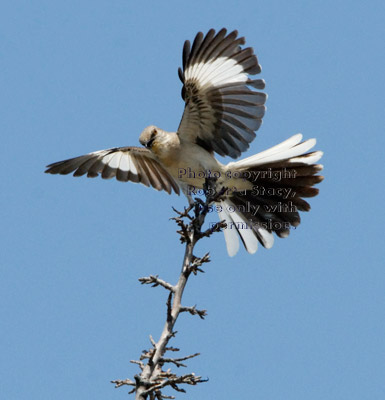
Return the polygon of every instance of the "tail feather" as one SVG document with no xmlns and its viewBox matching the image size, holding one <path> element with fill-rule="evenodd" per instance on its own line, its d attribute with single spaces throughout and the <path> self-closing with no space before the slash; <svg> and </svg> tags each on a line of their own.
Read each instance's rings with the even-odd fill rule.
<svg viewBox="0 0 385 400">
<path fill-rule="evenodd" d="M 302 136 L 301 134 L 297 134 L 280 144 L 262 152 L 242 160 L 228 164 L 229 169 L 238 168 L 240 169 L 245 168 L 254 167 L 284 160 L 293 159 L 300 156 L 300 163 L 307 163 L 305 158 L 309 156 L 310 154 L 320 158 L 322 157 L 322 152 L 307 153 L 310 149 L 314 147 L 316 143 L 316 139 L 310 139 L 300 143 Z"/>
<path fill-rule="evenodd" d="M 236 255 L 239 249 L 239 242 L 236 230 L 228 229 L 226 228 L 231 225 L 233 221 L 231 217 L 225 207 L 223 207 L 224 201 L 220 203 L 216 203 L 220 220 L 225 222 L 227 226 L 224 231 L 225 240 L 228 253 L 231 258 Z"/>
<path fill-rule="evenodd" d="M 258 247 L 258 238 L 256 237 L 251 229 L 247 229 L 248 220 L 244 214 L 235 212 L 231 212 L 229 215 L 232 220 L 233 224 L 229 227 L 226 228 L 231 229 L 236 229 L 242 241 L 244 246 L 249 253 L 253 254 L 257 251 Z M 234 204 L 230 201 L 226 202 L 233 210 Z"/>
<path fill-rule="evenodd" d="M 287 150 L 296 145 L 300 142 L 302 138 L 302 134 L 297 134 L 279 144 L 259 153 L 239 161 L 228 164 L 229 168 L 233 167 L 244 168 L 254 164 L 265 157 L 269 157 L 276 154 L 279 154 Z"/>
<path fill-rule="evenodd" d="M 323 176 L 317 175 L 324 167 L 319 164 L 315 164 L 324 154 L 320 151 L 308 152 L 316 144 L 316 140 L 312 139 L 302 142 L 302 135 L 298 134 L 285 141 L 263 152 L 236 162 L 232 162 L 227 165 L 227 171 L 237 172 L 240 179 L 249 181 L 252 185 L 251 189 L 230 192 L 219 204 L 222 209 L 219 213 L 219 217 L 227 223 L 227 227 L 224 231 L 228 251 L 230 256 L 235 255 L 239 248 L 238 235 L 249 253 L 254 253 L 257 249 L 259 241 L 266 248 L 272 248 L 274 241 L 273 232 L 280 238 L 288 237 L 291 229 L 297 227 L 301 221 L 299 211 L 310 211 L 310 204 L 303 199 L 316 196 L 320 191 L 313 186 L 323 181 Z"/>
<path fill-rule="evenodd" d="M 226 244 L 229 256 L 234 256 L 239 250 L 238 234 L 245 248 L 250 254 L 254 254 L 258 248 L 258 242 L 262 243 L 263 246 L 269 248 L 273 245 L 274 239 L 272 234 L 263 229 L 257 227 L 253 229 L 250 224 L 247 213 L 238 212 L 236 205 L 230 199 L 226 199 L 216 204 L 220 219 L 225 221 L 227 225 L 224 231 Z"/>
</svg>

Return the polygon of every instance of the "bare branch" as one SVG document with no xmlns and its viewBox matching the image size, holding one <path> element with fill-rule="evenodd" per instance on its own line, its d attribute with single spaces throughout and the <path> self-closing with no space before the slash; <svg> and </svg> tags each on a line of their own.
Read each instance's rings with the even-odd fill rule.
<svg viewBox="0 0 385 400">
<path fill-rule="evenodd" d="M 200 234 L 200 238 L 206 237 L 210 237 L 213 233 L 219 232 L 227 227 L 227 225 L 225 221 L 221 221 L 219 222 L 218 222 L 211 227 L 206 230 Z"/>
<path fill-rule="evenodd" d="M 127 380 L 114 380 L 110 382 L 113 383 L 114 383 L 116 388 L 123 386 L 123 385 L 136 386 L 135 382 L 129 379 L 125 379 Z"/>
<path fill-rule="evenodd" d="M 189 207 L 185 208 L 184 207 L 184 212 L 180 212 L 173 207 L 172 208 L 175 213 L 179 215 L 179 218 L 187 218 L 191 220 L 191 222 L 193 218 L 189 215 L 189 212 L 193 209 L 194 205 L 190 205 Z M 177 218 L 174 217 L 170 219 L 172 220 L 176 220 Z"/>
<path fill-rule="evenodd" d="M 200 353 L 196 353 L 192 355 L 191 355 L 181 358 L 162 358 L 162 362 L 165 363 L 172 363 L 176 365 L 178 367 L 186 367 L 186 365 L 181 362 L 195 357 L 200 355 Z"/>
<path fill-rule="evenodd" d="M 161 286 L 170 291 L 166 302 L 167 312 L 167 318 L 161 335 L 157 343 L 150 335 L 152 348 L 143 351 L 140 357 L 140 361 L 130 361 L 133 363 L 138 364 L 141 370 L 140 375 L 135 375 L 135 382 L 129 379 L 112 381 L 117 388 L 124 385 L 135 386 L 131 393 L 136 392 L 136 400 L 150 400 L 173 399 L 173 396 L 167 396 L 162 393 L 161 389 L 169 386 L 178 392 L 186 392 L 178 385 L 194 385 L 198 383 L 207 381 L 193 373 L 178 376 L 169 370 L 163 371 L 163 365 L 169 363 L 179 367 L 187 367 L 183 362 L 199 355 L 199 353 L 179 358 L 163 357 L 167 351 L 176 352 L 180 349 L 168 346 L 169 340 L 175 336 L 174 326 L 180 313 L 187 312 L 193 315 L 198 315 L 202 320 L 207 314 L 206 310 L 199 310 L 195 307 L 183 307 L 181 301 L 186 284 L 191 274 L 197 275 L 198 272 L 204 272 L 201 265 L 210 262 L 209 252 L 202 257 L 193 256 L 193 251 L 197 242 L 204 237 L 210 237 L 213 233 L 218 232 L 225 226 L 224 222 L 220 222 L 202 232 L 203 225 L 211 203 L 220 199 L 226 189 L 224 187 L 219 193 L 215 191 L 215 180 L 206 179 L 204 189 L 206 197 L 204 202 L 202 199 L 196 198 L 194 203 L 180 212 L 174 209 L 177 217 L 170 218 L 178 224 L 181 243 L 185 243 L 185 253 L 179 278 L 175 286 L 153 275 L 138 279 L 143 284 L 149 284 L 154 287 Z M 141 360 L 147 360 L 146 364 Z"/>
<path fill-rule="evenodd" d="M 156 348 L 156 344 L 152 336 L 153 335 L 149 335 L 150 340 L 152 345 L 153 345 L 154 348 Z"/>
<path fill-rule="evenodd" d="M 181 307 L 180 313 L 181 312 L 188 312 L 192 315 L 197 315 L 202 319 L 204 319 L 205 316 L 207 316 L 207 310 L 198 310 L 197 311 L 196 306 L 192 306 L 194 307 Z"/>
<path fill-rule="evenodd" d="M 152 288 L 153 287 L 161 286 L 168 290 L 173 292 L 174 291 L 174 287 L 169 283 L 163 280 L 158 278 L 158 275 L 151 275 L 148 277 L 143 277 L 138 279 L 141 284 L 152 284 Z"/>
<path fill-rule="evenodd" d="M 134 360 L 130 360 L 130 364 L 131 363 L 139 365 L 140 369 L 143 370 L 144 370 L 144 363 L 140 362 L 142 361 Z"/>
<path fill-rule="evenodd" d="M 160 391 L 155 391 L 155 393 L 156 399 L 160 400 L 165 399 L 175 399 L 175 396 L 170 396 L 162 395 Z"/>
<path fill-rule="evenodd" d="M 162 377 L 167 379 L 158 384 L 152 386 L 143 392 L 141 394 L 146 395 L 152 392 L 163 388 L 167 386 L 171 386 L 175 390 L 179 392 L 185 392 L 185 390 L 178 387 L 177 384 L 182 384 L 195 385 L 201 382 L 205 382 L 208 380 L 202 380 L 202 377 L 196 375 L 192 373 L 177 377 L 176 375 L 169 373 L 162 374 Z"/>
<path fill-rule="evenodd" d="M 166 347 L 165 351 L 171 351 L 176 352 L 180 351 L 180 349 L 172 347 Z"/>
</svg>

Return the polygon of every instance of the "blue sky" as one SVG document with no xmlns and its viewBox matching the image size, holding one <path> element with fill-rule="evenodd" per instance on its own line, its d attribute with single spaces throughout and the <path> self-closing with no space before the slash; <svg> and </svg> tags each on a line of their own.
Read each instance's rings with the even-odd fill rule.
<svg viewBox="0 0 385 400">
<path fill-rule="evenodd" d="M 166 292 L 141 286 L 136 279 L 154 273 L 174 283 L 178 276 L 183 252 L 173 225 L 171 205 L 181 209 L 186 200 L 130 183 L 44 175 L 45 164 L 105 148 L 138 144 L 138 135 L 150 123 L 171 131 L 177 128 L 183 110 L 178 75 L 183 41 L 211 28 L 238 29 L 258 54 L 269 97 L 264 123 L 245 157 L 265 149 L 298 132 L 318 139 L 317 148 L 324 151 L 325 178 L 319 196 L 311 201 L 313 211 L 303 216 L 301 225 L 285 240 L 277 239 L 272 250 L 259 249 L 252 257 L 242 249 L 236 257 L 228 258 L 222 233 L 200 244 L 196 253 L 212 252 L 206 274 L 192 278 L 185 294 L 185 303 L 209 310 L 206 321 L 183 315 L 177 323 L 178 334 L 172 344 L 182 349 L 181 355 L 200 352 L 201 356 L 189 362 L 188 370 L 209 378 L 209 382 L 189 389 L 177 398 L 202 399 L 222 398 L 299 399 L 383 399 L 385 390 L 385 278 L 383 232 L 384 219 L 383 150 L 385 143 L 384 6 L 382 1 L 173 1 L 36 1 L 4 1 L 0 17 L 1 216 L 0 318 L 1 322 L 0 392 L 3 399 L 126 399 L 127 389 L 114 389 L 109 380 L 131 378 L 139 370 L 131 364 L 149 344 L 148 334 L 157 339 L 164 324 Z"/>
</svg>

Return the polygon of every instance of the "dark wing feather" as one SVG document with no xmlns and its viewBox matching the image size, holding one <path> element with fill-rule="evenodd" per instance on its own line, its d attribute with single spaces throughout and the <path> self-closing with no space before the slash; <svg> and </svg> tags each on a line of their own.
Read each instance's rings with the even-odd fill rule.
<svg viewBox="0 0 385 400">
<path fill-rule="evenodd" d="M 47 165 L 46 173 L 66 175 L 73 172 L 73 176 L 81 176 L 87 174 L 87 177 L 96 177 L 100 174 L 103 179 L 109 179 L 115 177 L 120 181 L 124 182 L 129 181 L 143 184 L 146 186 L 151 186 L 157 190 L 164 190 L 171 195 L 172 190 L 179 195 L 180 190 L 178 185 L 169 173 L 162 167 L 149 150 L 137 147 L 122 147 L 98 151 L 81 156 Z"/>
<path fill-rule="evenodd" d="M 252 90 L 251 88 L 264 89 L 264 80 L 251 80 L 248 76 L 257 74 L 262 70 L 252 48 L 240 48 L 245 42 L 244 37 L 238 38 L 238 32 L 234 31 L 228 34 L 226 30 L 222 29 L 216 34 L 214 30 L 210 30 L 204 37 L 200 31 L 196 36 L 192 46 L 186 41 L 183 50 L 183 68 L 177 71 L 183 84 L 182 97 L 185 102 L 185 110 L 178 131 L 179 136 L 184 140 L 196 143 L 209 151 L 214 151 L 221 155 L 236 158 L 249 147 L 249 143 L 255 138 L 255 131 L 260 127 L 265 110 L 266 94 Z"/>
</svg>

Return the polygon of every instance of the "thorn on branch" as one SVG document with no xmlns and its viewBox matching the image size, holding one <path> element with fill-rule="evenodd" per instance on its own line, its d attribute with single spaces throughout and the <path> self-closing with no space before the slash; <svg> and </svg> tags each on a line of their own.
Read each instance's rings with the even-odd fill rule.
<svg viewBox="0 0 385 400">
<path fill-rule="evenodd" d="M 191 272 L 195 275 L 197 275 L 198 272 L 204 273 L 205 272 L 203 269 L 199 268 L 202 264 L 210 262 L 210 257 L 209 253 L 207 253 L 202 257 L 200 257 L 192 256 L 192 260 L 191 264 L 187 267 L 188 273 L 192 273 Z"/>
<path fill-rule="evenodd" d="M 176 391 L 183 393 L 186 393 L 186 390 L 182 388 L 179 388 L 176 384 L 171 382 L 170 384 L 172 388 Z"/>
<path fill-rule="evenodd" d="M 115 384 L 115 388 L 118 388 L 125 385 L 132 386 L 136 386 L 135 382 L 129 379 L 125 379 L 127 380 L 112 380 L 111 383 Z"/>
<path fill-rule="evenodd" d="M 181 350 L 178 348 L 171 347 L 167 347 L 166 346 L 165 351 L 168 351 L 177 352 Z"/>
<path fill-rule="evenodd" d="M 181 362 L 195 357 L 196 357 L 200 355 L 200 353 L 196 353 L 192 355 L 191 355 L 181 358 L 162 358 L 162 363 L 172 363 L 176 365 L 178 367 L 186 367 L 186 365 Z"/>
<path fill-rule="evenodd" d="M 157 400 L 170 399 L 175 399 L 175 396 L 171 396 L 171 395 L 169 396 L 161 394 L 161 392 L 159 391 L 155 391 L 155 396 Z M 151 397 L 150 400 L 152 400 Z"/>
<path fill-rule="evenodd" d="M 192 209 L 194 205 L 190 205 L 190 206 L 186 208 L 185 206 L 184 211 L 185 212 L 181 212 L 177 210 L 173 207 L 172 208 L 175 213 L 179 215 L 179 219 L 180 218 L 187 218 L 191 220 L 193 219 L 189 214 L 189 213 Z M 173 217 L 172 220 L 177 220 L 178 218 L 178 217 Z"/>
<path fill-rule="evenodd" d="M 140 368 L 143 372 L 144 367 L 145 367 L 143 362 L 136 360 L 130 360 L 130 363 L 139 365 Z M 142 357 L 141 358 L 142 360 Z"/>
<path fill-rule="evenodd" d="M 193 261 L 191 265 L 191 267 L 198 267 L 202 265 L 211 261 L 209 252 L 202 257 L 193 257 Z"/>
<path fill-rule="evenodd" d="M 194 205 L 190 205 L 189 207 L 184 209 L 184 213 L 177 210 L 173 207 L 172 208 L 175 213 L 178 214 L 178 217 L 169 218 L 175 221 L 180 229 L 176 231 L 180 236 L 180 240 L 182 244 L 185 243 L 190 243 L 190 239 L 189 228 L 190 224 L 186 224 L 182 219 L 186 218 L 192 222 L 194 218 L 191 216 L 189 214 Z"/>
<path fill-rule="evenodd" d="M 167 282 L 163 280 L 158 278 L 158 275 L 150 275 L 149 277 L 145 277 L 141 278 L 138 279 L 141 284 L 151 284 L 153 288 L 154 287 L 161 286 L 168 290 L 172 292 L 174 292 L 175 289 L 174 286 Z"/>
<path fill-rule="evenodd" d="M 182 219 L 177 218 L 173 218 L 176 222 L 179 228 L 180 228 L 177 232 L 180 236 L 180 240 L 182 244 L 185 243 L 190 243 L 189 229 L 189 225 L 185 224 Z"/>
<path fill-rule="evenodd" d="M 151 360 L 153 358 L 154 354 L 154 353 L 156 349 L 152 348 L 154 349 L 147 350 L 143 350 L 141 356 L 140 355 L 140 360 L 148 359 Z"/>
<path fill-rule="evenodd" d="M 207 314 L 207 310 L 200 310 L 196 309 L 196 306 L 192 306 L 194 307 L 181 307 L 180 312 L 188 312 L 192 315 L 197 315 L 202 319 L 204 319 Z"/>
<path fill-rule="evenodd" d="M 199 240 L 200 239 L 204 237 L 210 237 L 213 233 L 220 232 L 227 227 L 227 223 L 225 221 L 221 221 L 216 223 L 215 224 L 203 232 L 200 232 L 199 236 Z"/>
<path fill-rule="evenodd" d="M 214 232 L 218 232 L 226 226 L 221 221 L 202 233 L 201 230 L 203 224 L 206 216 L 210 209 L 210 205 L 214 202 L 219 201 L 228 188 L 224 187 L 220 189 L 217 193 L 216 188 L 216 178 L 206 178 L 203 188 L 206 198 L 204 201 L 198 197 L 194 198 L 194 203 L 187 208 L 184 209 L 184 212 L 180 212 L 173 207 L 174 212 L 179 216 L 177 217 L 170 218 L 176 222 L 180 229 L 176 231 L 180 236 L 181 243 L 191 243 L 192 238 L 190 233 L 194 233 L 193 239 L 195 243 L 202 238 L 211 236 Z M 189 215 L 190 210 L 194 210 L 194 217 Z M 188 225 L 182 220 L 186 218 L 190 221 Z"/>
<path fill-rule="evenodd" d="M 197 376 L 193 373 L 181 376 L 177 376 L 169 371 L 159 373 L 158 378 L 163 379 L 163 381 L 159 383 L 152 385 L 146 390 L 141 394 L 145 395 L 149 395 L 151 393 L 156 392 L 163 388 L 167 386 L 171 386 L 175 390 L 179 392 L 185 392 L 185 390 L 177 386 L 178 384 L 182 384 L 195 385 L 201 382 L 207 382 L 207 380 L 202 380 L 203 377 Z"/>
<path fill-rule="evenodd" d="M 150 341 L 154 348 L 155 350 L 156 348 L 156 343 L 153 338 L 152 335 L 149 335 Z"/>
</svg>

